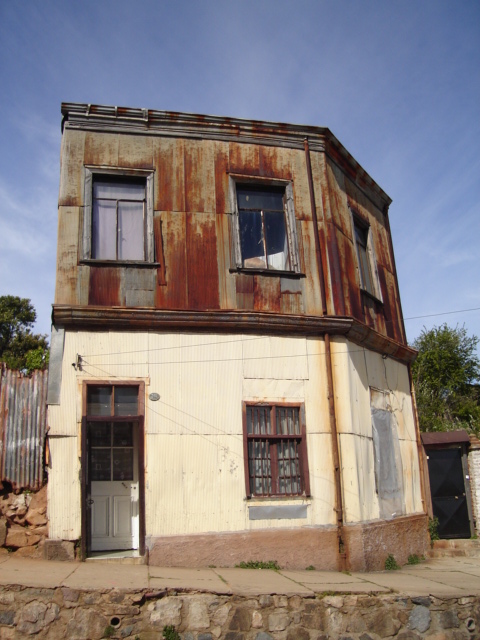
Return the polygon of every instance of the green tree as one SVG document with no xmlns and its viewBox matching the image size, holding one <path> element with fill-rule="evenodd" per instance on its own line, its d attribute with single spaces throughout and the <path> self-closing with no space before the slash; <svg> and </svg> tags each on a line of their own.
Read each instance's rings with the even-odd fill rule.
<svg viewBox="0 0 480 640">
<path fill-rule="evenodd" d="M 480 433 L 480 387 L 478 383 L 480 375 L 480 362 L 476 349 L 479 339 L 475 336 L 469 336 L 464 326 L 452 328 L 445 324 L 427 331 L 425 327 L 412 345 L 420 352 L 412 369 L 421 431 L 447 431 L 461 428 Z"/>
<path fill-rule="evenodd" d="M 14 295 L 0 296 L 0 362 L 5 362 L 9 368 L 23 371 L 29 373 L 36 369 L 45 369 L 48 364 L 48 341 L 45 335 L 31 333 L 36 317 L 36 312 L 30 300 L 26 298 L 21 298 Z"/>
</svg>

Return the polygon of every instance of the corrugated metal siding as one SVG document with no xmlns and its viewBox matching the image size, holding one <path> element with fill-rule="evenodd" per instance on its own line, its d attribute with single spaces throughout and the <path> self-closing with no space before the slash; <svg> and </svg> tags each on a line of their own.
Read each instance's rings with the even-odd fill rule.
<svg viewBox="0 0 480 640">
<path fill-rule="evenodd" d="M 0 375 L 0 480 L 10 482 L 15 489 L 28 488 L 34 490 L 39 489 L 43 482 L 44 471 L 43 467 L 44 447 L 46 428 L 46 402 L 48 375 L 48 371 L 36 371 L 30 376 L 25 376 L 19 372 L 4 368 Z"/>
</svg>

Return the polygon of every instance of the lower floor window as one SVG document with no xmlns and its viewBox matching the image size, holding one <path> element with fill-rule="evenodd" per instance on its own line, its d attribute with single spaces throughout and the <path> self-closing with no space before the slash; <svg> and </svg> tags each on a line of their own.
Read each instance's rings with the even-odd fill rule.
<svg viewBox="0 0 480 640">
<path fill-rule="evenodd" d="M 303 405 L 244 404 L 244 444 L 246 461 L 247 496 L 280 496 L 309 495 L 308 471 Z"/>
</svg>

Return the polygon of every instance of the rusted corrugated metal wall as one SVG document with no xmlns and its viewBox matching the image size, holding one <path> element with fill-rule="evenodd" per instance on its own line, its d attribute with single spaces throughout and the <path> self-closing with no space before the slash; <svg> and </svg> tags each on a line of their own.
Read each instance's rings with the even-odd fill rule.
<svg viewBox="0 0 480 640">
<path fill-rule="evenodd" d="M 0 481 L 7 481 L 16 489 L 27 488 L 35 490 L 41 487 L 44 473 L 43 464 L 46 427 L 46 403 L 48 371 L 36 371 L 30 376 L 26 376 L 17 371 L 2 368 L 0 374 Z"/>
</svg>

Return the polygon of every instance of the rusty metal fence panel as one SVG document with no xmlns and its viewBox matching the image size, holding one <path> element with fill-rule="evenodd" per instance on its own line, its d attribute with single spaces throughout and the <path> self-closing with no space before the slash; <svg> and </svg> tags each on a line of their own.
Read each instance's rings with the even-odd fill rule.
<svg viewBox="0 0 480 640">
<path fill-rule="evenodd" d="M 28 488 L 34 490 L 41 488 L 44 472 L 43 466 L 45 437 L 47 427 L 46 406 L 48 371 L 35 371 L 30 377 L 4 367 L 0 371 L 0 481 L 10 482 L 14 489 Z"/>
</svg>

